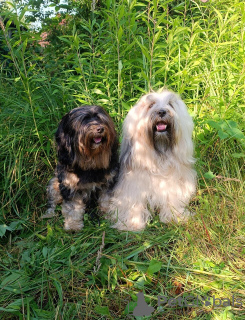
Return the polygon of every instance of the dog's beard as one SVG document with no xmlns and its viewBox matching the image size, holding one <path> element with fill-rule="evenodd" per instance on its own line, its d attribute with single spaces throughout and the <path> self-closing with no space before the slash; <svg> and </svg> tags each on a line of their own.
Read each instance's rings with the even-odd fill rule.
<svg viewBox="0 0 245 320">
<path fill-rule="evenodd" d="M 152 116 L 149 122 L 149 126 L 148 133 L 150 137 L 154 147 L 156 151 L 162 154 L 166 153 L 167 150 L 171 150 L 176 142 L 174 126 L 174 121 L 172 117 L 171 117 L 167 114 L 166 116 L 162 117 L 156 116 Z"/>
</svg>

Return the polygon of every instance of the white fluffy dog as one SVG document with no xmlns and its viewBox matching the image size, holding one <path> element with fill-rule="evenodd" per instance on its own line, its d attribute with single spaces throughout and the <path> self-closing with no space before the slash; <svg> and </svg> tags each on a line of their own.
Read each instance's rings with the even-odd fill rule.
<svg viewBox="0 0 245 320">
<path fill-rule="evenodd" d="M 193 167 L 195 161 L 193 157 L 193 144 L 192 139 L 193 123 L 186 106 L 179 96 L 172 92 L 166 90 L 159 93 L 155 92 L 143 96 L 139 101 L 129 112 L 125 119 L 123 127 L 123 137 L 120 156 L 120 169 L 119 180 L 115 187 L 113 196 L 110 200 L 111 219 L 115 222 L 114 227 L 123 230 L 129 230 L 134 231 L 144 229 L 154 209 L 159 213 L 160 221 L 164 222 L 186 220 L 190 213 L 186 208 L 196 188 L 196 173 Z"/>
</svg>

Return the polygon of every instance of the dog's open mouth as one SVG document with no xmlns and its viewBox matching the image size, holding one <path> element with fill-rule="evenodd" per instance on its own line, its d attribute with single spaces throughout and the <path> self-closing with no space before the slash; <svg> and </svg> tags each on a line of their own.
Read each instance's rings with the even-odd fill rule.
<svg viewBox="0 0 245 320">
<path fill-rule="evenodd" d="M 156 125 L 156 131 L 159 132 L 165 132 L 167 129 L 167 124 L 163 122 L 158 122 Z"/>
<path fill-rule="evenodd" d="M 99 137 L 94 137 L 93 140 L 95 144 L 100 144 L 102 141 L 102 137 L 101 136 Z"/>
</svg>

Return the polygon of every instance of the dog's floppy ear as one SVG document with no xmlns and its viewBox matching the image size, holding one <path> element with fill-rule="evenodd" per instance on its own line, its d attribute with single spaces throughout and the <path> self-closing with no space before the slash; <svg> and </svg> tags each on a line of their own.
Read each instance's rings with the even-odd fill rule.
<svg viewBox="0 0 245 320">
<path fill-rule="evenodd" d="M 147 94 L 140 98 L 140 99 L 137 104 L 136 104 L 134 108 L 142 108 L 147 107 L 155 103 L 156 101 L 156 96 L 155 98 L 154 93 L 151 93 Z"/>
<path fill-rule="evenodd" d="M 133 147 L 133 143 L 134 143 L 133 139 L 135 128 L 135 108 L 132 108 L 129 112 L 124 121 L 123 126 L 123 133 L 120 151 L 120 157 L 119 159 L 120 165 L 124 168 L 130 169 L 132 167 Z"/>
<path fill-rule="evenodd" d="M 149 93 L 151 94 L 147 94 L 146 97 L 146 103 L 148 104 L 152 104 L 156 102 L 156 98 L 153 93 Z"/>
<path fill-rule="evenodd" d="M 132 139 L 125 137 L 124 136 L 121 144 L 120 159 L 119 158 L 120 166 L 121 166 L 128 169 L 132 167 Z"/>
<path fill-rule="evenodd" d="M 178 124 L 176 127 L 176 133 L 177 143 L 175 146 L 175 150 L 176 154 L 180 159 L 180 161 L 189 164 L 194 163 L 193 152 L 193 140 L 192 142 L 193 123 L 192 119 L 188 112 L 187 107 L 185 104 L 178 95 L 175 95 L 175 99 L 172 99 L 170 102 L 173 107 L 176 111 L 178 115 Z"/>
<path fill-rule="evenodd" d="M 133 108 L 131 108 L 129 112 L 124 121 L 123 128 L 123 134 L 120 153 L 120 164 L 123 168 L 132 169 L 132 160 L 134 156 L 135 150 L 135 142 L 137 130 L 136 128 L 138 124 L 139 114 L 144 111 L 146 107 L 156 102 L 156 98 L 153 93 L 149 93 L 151 94 L 144 95 L 137 103 Z"/>
<path fill-rule="evenodd" d="M 70 166 L 73 162 L 74 158 L 73 141 L 74 138 L 72 133 L 68 127 L 69 118 L 69 114 L 66 114 L 62 119 L 59 125 L 55 136 L 56 138 L 57 147 L 58 155 L 58 160 L 61 164 Z"/>
</svg>

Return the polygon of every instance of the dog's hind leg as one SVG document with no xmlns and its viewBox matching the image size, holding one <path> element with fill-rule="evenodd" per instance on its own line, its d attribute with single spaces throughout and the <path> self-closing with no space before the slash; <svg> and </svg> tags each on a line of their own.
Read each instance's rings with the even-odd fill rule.
<svg viewBox="0 0 245 320">
<path fill-rule="evenodd" d="M 75 195 L 72 199 L 67 201 L 63 201 L 62 208 L 62 213 L 64 217 L 64 229 L 67 231 L 78 231 L 82 229 L 84 225 L 83 222 L 83 217 L 85 210 L 85 205 L 80 195 Z"/>
<path fill-rule="evenodd" d="M 47 188 L 47 199 L 48 197 L 47 205 L 47 209 L 46 214 L 43 215 L 42 218 L 51 218 L 55 216 L 55 209 L 57 204 L 62 202 L 62 197 L 60 193 L 58 178 L 57 177 L 53 177 L 49 182 Z"/>
<path fill-rule="evenodd" d="M 105 214 L 109 211 L 110 201 L 110 194 L 106 192 L 105 192 L 101 194 L 98 200 L 99 210 L 104 214 Z"/>
</svg>

